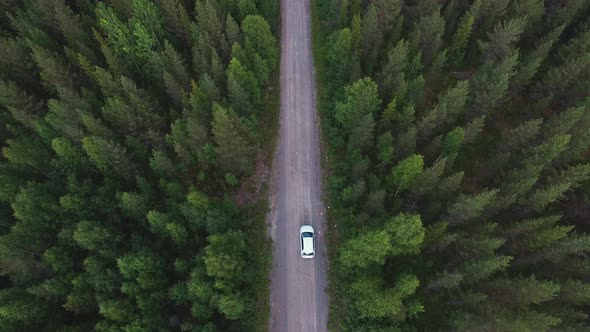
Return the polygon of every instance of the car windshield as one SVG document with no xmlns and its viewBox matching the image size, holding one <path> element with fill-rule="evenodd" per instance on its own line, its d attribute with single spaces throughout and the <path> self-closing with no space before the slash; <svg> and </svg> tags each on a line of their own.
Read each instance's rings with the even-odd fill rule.
<svg viewBox="0 0 590 332">
<path fill-rule="evenodd" d="M 304 232 L 303 234 L 302 232 L 302 237 L 307 238 L 313 237 L 313 233 L 309 232 Z"/>
</svg>

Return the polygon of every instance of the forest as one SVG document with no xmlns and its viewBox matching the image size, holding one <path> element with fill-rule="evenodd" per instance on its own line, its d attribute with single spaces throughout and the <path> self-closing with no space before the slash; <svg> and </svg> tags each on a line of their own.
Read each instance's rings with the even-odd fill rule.
<svg viewBox="0 0 590 332">
<path fill-rule="evenodd" d="M 315 59 L 318 70 L 319 104 L 327 161 L 326 195 L 329 208 L 329 253 L 330 330 L 342 331 L 590 331 L 590 222 L 590 0 L 312 0 Z"/>
<path fill-rule="evenodd" d="M 269 131 L 263 128 L 278 110 L 270 105 L 269 86 L 273 86 L 278 66 L 278 2 L 269 0 L 105 0 L 2 0 L 0 10 L 0 331 L 265 331 L 268 312 L 267 274 L 270 268 L 270 243 L 266 236 L 266 225 L 255 203 L 238 204 L 235 193 L 247 189 Z"/>
</svg>

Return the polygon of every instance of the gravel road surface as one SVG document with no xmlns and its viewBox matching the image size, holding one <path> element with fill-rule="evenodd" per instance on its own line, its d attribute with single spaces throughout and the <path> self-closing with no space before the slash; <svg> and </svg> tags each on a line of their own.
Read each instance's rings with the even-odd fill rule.
<svg viewBox="0 0 590 332">
<path fill-rule="evenodd" d="M 325 224 L 321 190 L 320 149 L 318 135 L 319 127 L 315 106 L 315 90 L 313 61 L 311 47 L 310 14 L 310 0 L 281 0 L 281 13 L 282 17 L 280 85 L 281 93 L 280 138 L 274 168 L 274 192 L 269 216 L 273 241 L 273 266 L 272 271 L 270 331 L 283 332 L 299 331 L 310 332 L 327 330 L 328 305 L 326 272 L 327 266 L 324 236 Z M 304 259 L 300 257 L 299 240 L 299 227 L 303 224 L 313 224 L 316 235 L 316 255 L 314 259 Z"/>
</svg>

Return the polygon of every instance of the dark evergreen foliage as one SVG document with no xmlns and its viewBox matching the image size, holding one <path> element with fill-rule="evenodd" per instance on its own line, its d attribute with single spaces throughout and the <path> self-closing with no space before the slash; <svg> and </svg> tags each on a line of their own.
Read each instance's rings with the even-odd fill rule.
<svg viewBox="0 0 590 332">
<path fill-rule="evenodd" d="M 244 331 L 260 328 L 256 311 L 269 261 L 251 254 L 270 249 L 263 234 L 257 244 L 252 235 L 265 233 L 263 223 L 253 221 L 253 207 L 238 208 L 232 199 L 232 191 L 251 174 L 261 142 L 259 121 L 270 74 L 277 69 L 278 46 L 275 37 L 277 6 L 274 1 L 150 0 L 107 1 L 29 0 L 0 2 L 0 264 L 0 331 Z"/>
<path fill-rule="evenodd" d="M 330 228 L 331 329 L 340 331 L 588 331 L 590 304 L 589 234 L 590 84 L 589 1 L 494 0 L 406 1 L 385 0 L 371 1 L 313 0 L 313 5 L 319 85 L 320 107 L 331 170 L 327 181 Z"/>
</svg>

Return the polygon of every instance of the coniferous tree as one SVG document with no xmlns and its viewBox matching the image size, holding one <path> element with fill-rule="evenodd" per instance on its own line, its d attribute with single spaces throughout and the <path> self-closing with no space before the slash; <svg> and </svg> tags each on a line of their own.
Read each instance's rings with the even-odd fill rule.
<svg viewBox="0 0 590 332">
<path fill-rule="evenodd" d="M 29 0 L 0 10 L 0 119 L 2 123 L 0 169 L 0 331 L 43 331 L 186 330 L 213 331 L 219 328 L 253 330 L 254 299 L 259 296 L 253 281 L 262 279 L 267 264 L 247 256 L 253 244 L 236 237 L 250 221 L 249 207 L 234 207 L 228 198 L 251 168 L 261 138 L 255 108 L 267 110 L 263 98 L 279 57 L 273 29 L 277 7 L 265 2 L 219 3 L 207 0 L 196 2 L 194 7 L 175 0 L 133 0 L 100 4 Z M 230 258 L 242 267 L 235 275 L 207 274 L 206 254 L 207 236 L 223 234 L 228 243 L 240 243 L 241 254 Z M 231 65 L 233 44 L 242 49 L 242 67 Z M 235 133 L 243 149 L 236 162 L 233 152 Z M 226 109 L 243 105 L 243 119 Z M 195 291 L 194 278 L 211 292 Z M 222 256 L 235 250 L 225 246 Z M 241 16 L 241 27 L 233 18 Z"/>
</svg>

